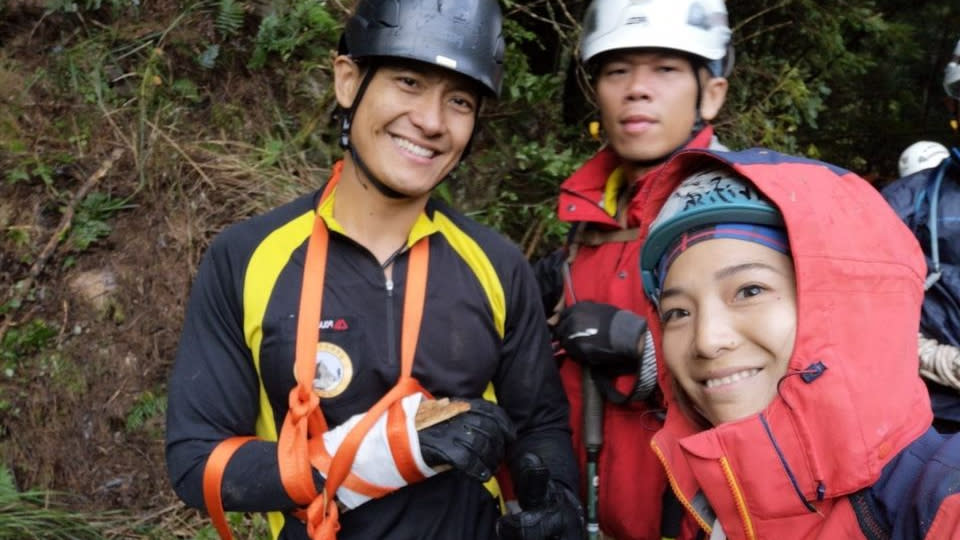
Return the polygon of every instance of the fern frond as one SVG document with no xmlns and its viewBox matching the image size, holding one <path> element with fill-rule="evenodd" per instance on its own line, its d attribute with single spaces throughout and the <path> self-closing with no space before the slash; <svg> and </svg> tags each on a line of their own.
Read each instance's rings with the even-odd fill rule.
<svg viewBox="0 0 960 540">
<path fill-rule="evenodd" d="M 215 21 L 215 27 L 220 35 L 224 37 L 233 37 L 239 34 L 239 32 L 243 25 L 246 10 L 242 2 L 235 0 L 219 0 L 217 13 Z"/>
</svg>

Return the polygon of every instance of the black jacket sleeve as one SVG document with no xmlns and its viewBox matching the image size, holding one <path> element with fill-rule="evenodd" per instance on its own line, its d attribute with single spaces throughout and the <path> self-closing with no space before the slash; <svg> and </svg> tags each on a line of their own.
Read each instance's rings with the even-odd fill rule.
<svg viewBox="0 0 960 540">
<path fill-rule="evenodd" d="M 533 269 L 536 281 L 539 288 L 540 301 L 548 318 L 552 315 L 563 294 L 564 285 L 563 278 L 563 265 L 568 253 L 561 247 L 533 263 Z"/>
<path fill-rule="evenodd" d="M 204 256 L 193 284 L 176 359 L 169 381 L 166 438 L 166 458 L 169 477 L 176 494 L 191 507 L 204 508 L 202 486 L 203 470 L 209 455 L 217 444 L 231 436 L 254 435 L 260 400 L 259 383 L 251 352 L 244 337 L 242 303 L 242 277 L 246 262 L 243 256 L 236 253 L 235 244 L 229 244 L 220 236 Z M 225 470 L 221 492 L 224 508 L 233 511 L 266 511 L 290 509 L 295 506 L 286 493 L 280 480 L 275 442 L 253 441 L 242 446 L 234 455 Z"/>
<path fill-rule="evenodd" d="M 550 469 L 552 477 L 576 493 L 578 488 L 578 471 L 573 452 L 569 424 L 569 406 L 561 384 L 557 364 L 553 357 L 548 328 L 538 300 L 539 292 L 530 266 L 524 262 L 517 266 L 509 282 L 511 286 L 507 293 L 508 311 L 500 367 L 493 380 L 499 402 L 517 426 L 517 440 L 508 451 L 507 461 L 512 469 L 523 453 L 531 452 L 539 455 Z"/>
</svg>

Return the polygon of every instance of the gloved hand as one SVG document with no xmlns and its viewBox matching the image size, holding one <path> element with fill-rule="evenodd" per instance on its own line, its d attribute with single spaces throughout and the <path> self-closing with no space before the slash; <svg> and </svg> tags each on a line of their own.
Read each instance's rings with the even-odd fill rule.
<svg viewBox="0 0 960 540">
<path fill-rule="evenodd" d="M 550 473 L 540 457 L 535 454 L 529 453 L 522 456 L 520 468 L 516 480 L 516 492 L 522 512 L 505 515 L 498 520 L 497 532 L 499 540 L 582 540 L 586 533 L 582 507 L 575 494 L 550 478 Z"/>
<path fill-rule="evenodd" d="M 470 404 L 470 410 L 448 420 L 419 431 L 418 435 L 421 454 L 426 464 L 433 468 L 446 463 L 480 481 L 486 481 L 491 477 L 504 457 L 506 446 L 516 438 L 515 428 L 506 413 L 498 406 L 484 399 L 467 400 Z"/>
<path fill-rule="evenodd" d="M 621 368 L 628 371 L 635 370 L 642 355 L 644 333 L 647 329 L 647 324 L 644 318 L 634 313 L 609 304 L 583 301 L 566 308 L 560 313 L 560 317 L 553 331 L 556 338 L 570 357 L 579 362 L 592 367 L 609 368 Z"/>
</svg>

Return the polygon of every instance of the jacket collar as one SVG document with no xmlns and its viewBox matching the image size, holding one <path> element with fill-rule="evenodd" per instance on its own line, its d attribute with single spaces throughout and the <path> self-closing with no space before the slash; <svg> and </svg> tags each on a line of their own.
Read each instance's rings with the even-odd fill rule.
<svg viewBox="0 0 960 540">
<path fill-rule="evenodd" d="M 600 223 L 615 224 L 616 204 L 620 191 L 629 180 L 623 176 L 621 167 L 622 161 L 610 146 L 606 145 L 562 183 L 558 204 L 558 216 L 561 221 L 573 222 L 580 221 L 590 221 Z M 686 149 L 707 148 L 710 144 L 714 134 L 712 126 L 706 126 L 682 148 Z M 663 165 L 659 165 L 635 180 L 633 189 L 640 189 L 659 172 Z"/>
</svg>

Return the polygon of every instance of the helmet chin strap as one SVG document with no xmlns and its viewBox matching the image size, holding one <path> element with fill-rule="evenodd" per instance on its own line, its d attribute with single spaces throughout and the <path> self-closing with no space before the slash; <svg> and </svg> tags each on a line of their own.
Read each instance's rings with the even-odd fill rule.
<svg viewBox="0 0 960 540">
<path fill-rule="evenodd" d="M 705 62 L 691 58 L 690 62 L 694 76 L 697 89 L 697 95 L 695 105 L 695 118 L 692 130 L 691 138 L 705 127 L 705 122 L 701 115 L 701 108 L 703 96 L 703 86 L 699 75 L 701 67 L 705 67 Z"/>
<path fill-rule="evenodd" d="M 362 80 L 356 96 L 349 109 L 345 111 L 341 118 L 341 130 L 339 144 L 343 149 L 349 151 L 351 157 L 363 174 L 377 190 L 384 196 L 391 199 L 402 199 L 410 197 L 391 188 L 374 175 L 351 143 L 350 138 L 353 116 L 365 92 L 377 69 L 375 64 L 369 67 Z"/>
<path fill-rule="evenodd" d="M 384 196 L 391 199 L 402 199 L 411 197 L 391 188 L 376 177 L 370 170 L 366 164 L 361 158 L 352 145 L 348 149 L 353 160 L 357 165 L 361 171 L 375 188 Z"/>
</svg>

